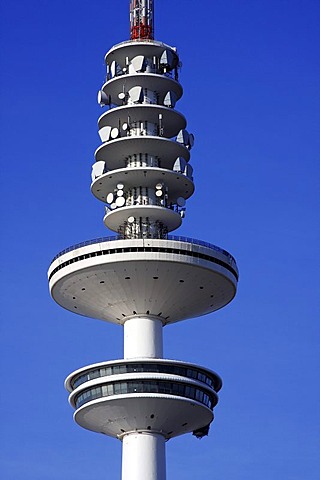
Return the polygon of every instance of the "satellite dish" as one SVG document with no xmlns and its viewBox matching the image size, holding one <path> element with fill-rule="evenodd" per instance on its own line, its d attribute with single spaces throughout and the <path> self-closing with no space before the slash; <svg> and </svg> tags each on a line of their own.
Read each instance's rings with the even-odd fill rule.
<svg viewBox="0 0 320 480">
<path fill-rule="evenodd" d="M 180 130 L 176 138 L 176 141 L 181 144 L 185 145 L 185 146 L 189 144 L 189 135 L 187 131 L 183 129 L 181 130 Z"/>
<path fill-rule="evenodd" d="M 142 97 L 142 87 L 138 86 L 134 86 L 136 87 L 132 87 L 128 92 L 130 98 L 133 103 L 141 103 L 143 98 Z"/>
<path fill-rule="evenodd" d="M 117 207 L 123 207 L 125 204 L 125 198 L 123 197 L 117 197 L 115 203 Z"/>
<path fill-rule="evenodd" d="M 164 105 L 171 108 L 174 108 L 175 105 L 177 100 L 177 97 L 175 93 L 171 91 L 168 91 L 164 98 Z"/>
<path fill-rule="evenodd" d="M 169 50 L 164 50 L 160 58 L 160 65 L 164 67 L 173 68 L 174 61 L 174 57 L 171 51 Z"/>
<path fill-rule="evenodd" d="M 111 135 L 110 133 L 112 139 L 116 139 L 119 135 L 119 131 L 118 128 L 114 127 L 113 129 L 112 127 L 111 133 Z"/>
<path fill-rule="evenodd" d="M 191 179 L 192 179 L 193 171 L 193 169 L 191 165 L 189 164 L 187 164 L 184 171 L 184 175 Z"/>
<path fill-rule="evenodd" d="M 163 196 L 163 191 L 161 190 L 156 190 L 155 194 L 158 198 L 159 197 Z"/>
<path fill-rule="evenodd" d="M 93 182 L 97 177 L 98 177 L 102 175 L 105 171 L 105 167 L 106 165 L 104 161 L 96 161 L 92 166 L 92 172 L 91 177 Z"/>
<path fill-rule="evenodd" d="M 124 191 L 122 190 L 118 190 L 117 192 L 117 196 L 120 197 L 124 196 Z"/>
<path fill-rule="evenodd" d="M 122 128 L 123 131 L 127 131 L 128 129 L 128 123 L 124 122 L 126 123 L 123 123 Z"/>
<path fill-rule="evenodd" d="M 116 209 L 117 206 L 115 202 L 110 205 L 110 206 L 112 210 Z"/>
<path fill-rule="evenodd" d="M 135 219 L 135 217 L 134 216 L 130 216 L 129 218 L 128 216 L 128 223 L 134 223 Z"/>
<path fill-rule="evenodd" d="M 113 193 L 109 193 L 107 196 L 106 200 L 108 204 L 112 204 L 114 199 L 114 195 Z"/>
<path fill-rule="evenodd" d="M 112 127 L 110 126 L 104 126 L 106 127 L 102 127 L 98 132 L 99 135 L 102 142 L 106 142 L 110 139 L 110 135 Z"/>
<path fill-rule="evenodd" d="M 129 64 L 128 69 L 128 73 L 133 75 L 136 74 L 136 71 L 133 65 L 131 64 Z"/>
<path fill-rule="evenodd" d="M 176 202 L 179 207 L 184 207 L 186 203 L 185 199 L 182 197 L 178 197 Z"/>
<path fill-rule="evenodd" d="M 144 70 L 145 57 L 141 55 L 135 57 L 131 60 L 131 64 L 135 72 L 140 72 Z"/>
<path fill-rule="evenodd" d="M 117 184 L 117 189 L 123 190 L 124 188 L 124 184 L 120 183 Z"/>
<path fill-rule="evenodd" d="M 180 213 L 181 218 L 185 218 L 185 210 L 181 210 Z"/>
<path fill-rule="evenodd" d="M 181 173 L 183 173 L 187 163 L 185 159 L 182 157 L 177 157 L 177 158 L 173 166 L 173 171 Z"/>
<path fill-rule="evenodd" d="M 194 136 L 193 134 L 189 134 L 189 144 L 191 148 L 194 146 Z"/>
<path fill-rule="evenodd" d="M 98 104 L 102 107 L 107 106 L 105 105 L 110 105 L 110 96 L 105 93 L 104 91 L 100 90 L 98 92 L 97 98 Z"/>
<path fill-rule="evenodd" d="M 113 61 L 110 66 L 110 73 L 112 78 L 116 76 L 117 70 L 117 65 L 116 61 Z"/>
<path fill-rule="evenodd" d="M 157 183 L 155 187 L 157 190 L 162 189 L 163 185 L 162 183 Z"/>
<path fill-rule="evenodd" d="M 124 100 L 125 98 L 125 93 L 124 92 L 120 92 L 118 95 L 118 97 L 120 100 Z"/>
</svg>

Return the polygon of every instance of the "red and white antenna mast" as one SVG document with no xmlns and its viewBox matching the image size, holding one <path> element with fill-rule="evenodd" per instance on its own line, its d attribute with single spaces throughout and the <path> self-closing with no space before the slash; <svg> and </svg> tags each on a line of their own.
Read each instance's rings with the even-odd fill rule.
<svg viewBox="0 0 320 480">
<path fill-rule="evenodd" d="M 143 39 L 154 40 L 154 27 L 153 0 L 130 0 L 130 39 L 133 40 L 145 40 Z"/>
</svg>

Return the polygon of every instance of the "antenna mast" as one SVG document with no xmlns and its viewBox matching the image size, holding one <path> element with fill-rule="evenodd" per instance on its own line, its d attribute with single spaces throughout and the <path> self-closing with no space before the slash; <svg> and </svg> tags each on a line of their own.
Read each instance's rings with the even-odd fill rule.
<svg viewBox="0 0 320 480">
<path fill-rule="evenodd" d="M 146 40 L 144 39 L 153 40 L 154 38 L 154 27 L 153 0 L 130 0 L 130 39 L 133 40 Z"/>
</svg>

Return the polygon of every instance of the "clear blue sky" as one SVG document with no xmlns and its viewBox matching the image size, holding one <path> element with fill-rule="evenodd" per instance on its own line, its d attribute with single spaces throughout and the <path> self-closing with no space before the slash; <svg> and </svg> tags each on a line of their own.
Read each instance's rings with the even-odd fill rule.
<svg viewBox="0 0 320 480">
<path fill-rule="evenodd" d="M 185 93 L 177 108 L 185 115 L 196 140 L 192 156 L 197 192 L 187 203 L 187 216 L 178 233 L 212 242 L 230 251 L 236 257 L 240 271 L 238 296 L 228 307 L 211 315 L 171 326 L 165 329 L 165 356 L 195 362 L 216 370 L 225 380 L 210 436 L 200 441 L 189 435 L 167 443 L 168 480 L 289 480 L 318 480 L 320 471 L 319 302 L 319 37 L 320 3 L 315 0 L 204 0 L 200 2 L 157 0 L 156 5 L 156 38 L 177 47 L 183 63 L 180 77 Z M 128 39 L 128 0 L 14 0 L 1 2 L 1 159 L 3 163 L 1 183 L 1 314 L 1 479 L 10 480 L 120 479 L 121 442 L 83 430 L 74 423 L 62 382 L 68 373 L 82 365 L 122 357 L 122 328 L 77 316 L 58 307 L 49 297 L 45 272 L 53 256 L 65 247 L 87 239 L 109 234 L 102 224 L 103 206 L 88 191 L 94 150 L 99 144 L 96 122 L 101 110 L 96 101 L 96 92 L 104 81 L 103 54 L 114 44 Z"/>
</svg>

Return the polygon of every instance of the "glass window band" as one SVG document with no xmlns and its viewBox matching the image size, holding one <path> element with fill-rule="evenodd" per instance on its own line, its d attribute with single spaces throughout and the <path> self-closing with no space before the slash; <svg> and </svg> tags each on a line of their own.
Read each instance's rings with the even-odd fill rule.
<svg viewBox="0 0 320 480">
<path fill-rule="evenodd" d="M 212 375 L 210 376 L 203 371 L 195 368 L 180 365 L 148 363 L 129 363 L 127 364 L 122 364 L 111 366 L 100 367 L 89 370 L 77 376 L 70 382 L 73 389 L 88 381 L 98 378 L 111 375 L 130 373 L 163 373 L 177 375 L 194 379 L 205 383 L 217 391 L 220 389 L 220 379 Z"/>
<path fill-rule="evenodd" d="M 75 397 L 75 404 L 76 408 L 79 408 L 83 405 L 95 399 L 113 395 L 145 393 L 157 393 L 184 397 L 195 400 L 201 403 L 212 410 L 217 402 L 216 396 L 212 395 L 205 391 L 192 385 L 177 382 L 158 380 L 143 380 L 141 381 L 133 380 L 110 383 L 90 388 L 82 392 Z"/>
</svg>

